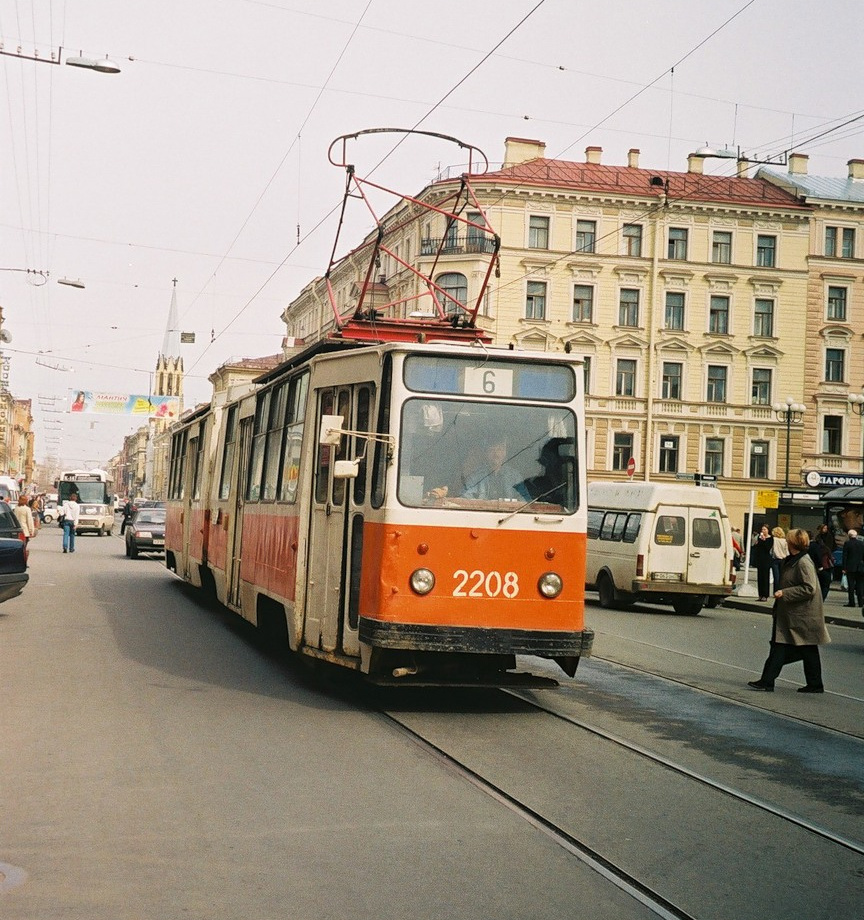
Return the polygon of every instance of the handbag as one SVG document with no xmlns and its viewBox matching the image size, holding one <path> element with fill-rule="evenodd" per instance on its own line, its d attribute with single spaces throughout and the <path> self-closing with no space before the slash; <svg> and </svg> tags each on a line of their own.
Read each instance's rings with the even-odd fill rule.
<svg viewBox="0 0 864 920">
<path fill-rule="evenodd" d="M 58 519 L 58 524 L 61 525 L 65 522 L 65 515 L 61 513 L 58 516 L 57 521 Z"/>
</svg>

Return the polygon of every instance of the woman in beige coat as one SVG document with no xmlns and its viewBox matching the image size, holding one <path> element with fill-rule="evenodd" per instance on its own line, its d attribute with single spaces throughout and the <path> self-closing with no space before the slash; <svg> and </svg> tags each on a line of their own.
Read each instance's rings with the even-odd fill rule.
<svg viewBox="0 0 864 920">
<path fill-rule="evenodd" d="M 25 536 L 28 540 L 34 536 L 36 532 L 35 524 L 32 512 L 28 504 L 27 497 L 22 494 L 19 498 L 18 505 L 12 510 L 18 520 Z"/>
<path fill-rule="evenodd" d="M 799 660 L 803 662 L 806 685 L 797 691 L 807 693 L 824 693 L 821 671 L 821 663 L 818 645 L 830 642 L 824 619 L 821 591 L 814 565 L 808 554 L 809 536 L 805 530 L 793 529 L 786 535 L 790 555 L 782 562 L 778 589 L 774 593 L 773 628 L 769 654 L 759 679 L 748 683 L 750 689 L 773 692 L 775 681 L 784 665 Z"/>
</svg>

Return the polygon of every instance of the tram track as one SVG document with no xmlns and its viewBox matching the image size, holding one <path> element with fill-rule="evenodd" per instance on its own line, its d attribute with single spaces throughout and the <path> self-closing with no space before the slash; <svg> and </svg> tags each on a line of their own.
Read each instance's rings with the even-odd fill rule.
<svg viewBox="0 0 864 920">
<path fill-rule="evenodd" d="M 681 908 L 593 849 L 490 780 L 477 772 L 389 712 L 379 709 L 379 714 L 448 770 L 476 787 L 528 823 L 578 860 L 662 920 L 697 920 L 694 916 Z M 521 699 L 518 693 L 513 695 Z"/>
</svg>

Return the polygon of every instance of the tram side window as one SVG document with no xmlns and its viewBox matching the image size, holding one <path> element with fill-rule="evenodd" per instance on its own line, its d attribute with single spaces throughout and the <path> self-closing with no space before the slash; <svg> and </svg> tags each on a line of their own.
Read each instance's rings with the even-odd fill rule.
<svg viewBox="0 0 864 920">
<path fill-rule="evenodd" d="M 358 470 L 358 476 L 354 479 L 353 500 L 355 504 L 362 504 L 365 498 L 366 490 L 366 475 L 369 444 L 365 439 L 355 437 L 351 456 L 352 458 L 362 455 Z M 371 387 L 367 386 L 358 387 L 356 399 L 356 431 L 369 431 L 371 422 Z"/>
<path fill-rule="evenodd" d="M 282 459 L 278 495 L 279 501 L 296 502 L 299 479 L 299 473 L 309 375 L 304 374 L 291 380 L 286 405 L 286 424 L 283 430 Z"/>
<path fill-rule="evenodd" d="M 196 492 L 196 486 L 199 477 L 200 461 L 199 445 L 203 440 L 199 437 L 189 439 L 188 452 L 190 459 L 190 466 L 189 470 L 190 474 L 190 494 L 193 499 L 201 497 Z"/>
<path fill-rule="evenodd" d="M 722 546 L 720 525 L 718 520 L 706 518 L 694 518 L 692 522 L 692 539 L 694 547 L 707 548 L 718 548 Z"/>
<path fill-rule="evenodd" d="M 325 445 L 318 443 L 315 477 L 315 501 L 322 504 L 326 502 L 328 497 L 328 490 L 329 472 L 333 449 L 330 445 Z M 319 419 L 324 415 L 333 415 L 334 395 L 332 391 L 324 391 L 320 396 Z"/>
<path fill-rule="evenodd" d="M 238 407 L 234 405 L 229 408 L 226 421 L 226 429 L 224 450 L 220 475 L 219 496 L 220 500 L 228 499 L 230 493 L 231 471 L 232 471 L 237 439 L 237 423 Z"/>
<path fill-rule="evenodd" d="M 676 515 L 658 515 L 654 538 L 655 543 L 659 545 L 684 545 L 686 537 L 686 528 L 684 518 Z"/>
<path fill-rule="evenodd" d="M 169 470 L 169 497 L 173 500 L 182 499 L 184 494 L 183 488 L 187 447 L 188 428 L 172 436 L 172 449 Z"/>
<path fill-rule="evenodd" d="M 336 414 L 342 417 L 344 427 L 350 427 L 350 393 L 346 390 L 340 390 L 338 394 Z M 334 479 L 332 489 L 332 498 L 334 505 L 342 506 L 345 496 L 346 479 Z M 333 450 L 331 457 L 334 463 L 339 460 L 346 459 L 346 452 L 349 441 L 349 437 L 342 437 Z"/>
<path fill-rule="evenodd" d="M 266 428 L 269 417 L 270 402 L 272 391 L 268 390 L 259 395 L 254 422 L 252 452 L 250 461 L 246 494 L 246 501 L 256 501 L 260 498 L 266 440 Z"/>
<path fill-rule="evenodd" d="M 271 401 L 266 441 L 265 458 L 263 466 L 263 481 L 261 487 L 261 497 L 266 500 L 272 500 L 276 498 L 278 490 L 278 478 L 280 471 L 280 450 L 282 445 L 285 413 L 285 407 L 288 391 L 288 382 L 283 382 L 274 390 Z"/>
</svg>

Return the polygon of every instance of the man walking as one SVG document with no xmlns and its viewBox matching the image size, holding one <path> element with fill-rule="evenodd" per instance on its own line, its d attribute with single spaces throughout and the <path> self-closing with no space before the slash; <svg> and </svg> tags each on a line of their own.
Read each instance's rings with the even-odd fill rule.
<svg viewBox="0 0 864 920">
<path fill-rule="evenodd" d="M 848 603 L 844 606 L 851 607 L 859 606 L 864 608 L 864 541 L 860 540 L 856 530 L 850 529 L 847 534 L 848 538 L 842 549 L 842 569 L 847 579 Z"/>
<path fill-rule="evenodd" d="M 63 532 L 63 540 L 62 549 L 63 553 L 74 553 L 75 549 L 75 537 L 76 529 L 79 518 L 80 507 L 78 503 L 78 495 L 74 491 L 65 502 L 64 500 L 61 510 L 63 518 L 62 524 Z"/>
</svg>

